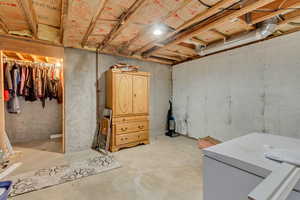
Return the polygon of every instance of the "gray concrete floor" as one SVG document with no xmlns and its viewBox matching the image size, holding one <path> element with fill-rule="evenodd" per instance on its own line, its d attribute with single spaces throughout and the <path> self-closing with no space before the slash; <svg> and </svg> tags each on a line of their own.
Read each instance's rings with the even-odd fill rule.
<svg viewBox="0 0 300 200">
<path fill-rule="evenodd" d="M 202 200 L 202 168 L 201 151 L 197 148 L 196 141 L 185 137 L 172 138 L 168 138 L 164 136 L 159 136 L 152 139 L 150 144 L 122 150 L 114 154 L 115 158 L 122 164 L 121 168 L 116 169 L 93 176 L 88 177 L 78 180 L 12 198 L 14 200 L 44 200 L 48 199 L 63 200 L 81 200 L 85 199 L 92 200 L 100 199 L 107 200 L 196 200 Z M 15 148 L 23 152 L 21 158 L 23 165 L 18 169 L 12 175 L 44 167 L 48 167 L 78 159 L 81 159 L 98 153 L 92 150 L 64 155 L 59 153 L 47 151 L 43 148 L 32 148 L 30 146 L 19 146 Z M 32 147 L 44 147 L 50 144 L 36 144 Z"/>
</svg>

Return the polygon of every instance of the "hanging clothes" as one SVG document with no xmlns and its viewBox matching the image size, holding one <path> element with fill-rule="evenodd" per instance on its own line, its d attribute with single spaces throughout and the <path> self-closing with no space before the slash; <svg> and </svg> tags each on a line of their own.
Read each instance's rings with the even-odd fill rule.
<svg viewBox="0 0 300 200">
<path fill-rule="evenodd" d="M 33 80 L 34 74 L 34 69 L 30 67 L 31 68 L 28 68 L 29 71 L 28 76 L 26 82 L 25 88 L 26 92 L 24 93 L 26 93 L 25 98 L 26 101 L 35 101 L 37 100 L 35 95 L 34 82 L 34 78 Z"/>
<path fill-rule="evenodd" d="M 8 102 L 10 98 L 9 89 L 8 82 L 6 76 L 7 71 L 6 71 L 8 68 L 9 67 L 7 63 L 5 63 L 3 64 L 4 80 L 4 89 L 3 94 L 5 103 L 6 102 Z M 11 76 L 8 77 L 11 78 Z M 11 82 L 11 79 L 10 80 Z M 12 89 L 12 86 L 11 87 Z"/>
<path fill-rule="evenodd" d="M 5 66 L 5 83 L 7 90 L 13 90 L 12 78 L 11 77 L 11 72 L 13 65 L 10 63 L 6 63 Z"/>
<path fill-rule="evenodd" d="M 24 93 L 24 90 L 26 78 L 27 70 L 27 66 L 22 66 L 20 70 L 21 72 L 21 80 L 20 85 L 19 94 L 21 97 Z"/>
<path fill-rule="evenodd" d="M 40 99 L 42 103 L 43 108 L 45 107 L 45 103 L 47 98 L 48 98 L 48 84 L 47 86 L 48 78 L 48 69 L 46 68 L 44 68 L 41 73 L 41 78 L 42 88 L 41 86 L 42 92 L 41 90 L 42 96 L 41 95 Z"/>
<path fill-rule="evenodd" d="M 10 92 L 11 98 L 8 102 L 7 106 L 9 114 L 10 113 L 20 113 L 20 105 L 17 93 L 18 93 L 18 85 L 20 81 L 20 76 L 19 67 L 15 64 L 12 69 L 11 72 L 12 88 L 13 88 Z"/>
<path fill-rule="evenodd" d="M 16 64 L 16 62 L 5 62 L 4 64 L 5 80 L 4 78 L 5 94 L 5 99 L 8 100 L 7 106 L 8 112 L 13 113 L 20 113 L 20 105 L 18 97 L 24 97 L 26 101 L 30 101 L 32 102 L 38 100 L 42 101 L 42 106 L 45 107 L 47 98 L 48 100 L 56 99 L 58 104 L 63 102 L 62 70 L 54 65 L 50 66 L 46 64 L 35 63 L 25 64 Z"/>
</svg>

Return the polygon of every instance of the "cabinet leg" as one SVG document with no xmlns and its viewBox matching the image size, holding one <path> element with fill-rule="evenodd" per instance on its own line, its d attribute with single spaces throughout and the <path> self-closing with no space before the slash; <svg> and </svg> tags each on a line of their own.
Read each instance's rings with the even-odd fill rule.
<svg viewBox="0 0 300 200">
<path fill-rule="evenodd" d="M 149 144 L 150 144 L 150 141 L 149 140 L 145 140 L 144 142 L 143 140 L 143 144 L 146 144 L 144 145 Z"/>
<path fill-rule="evenodd" d="M 111 147 L 111 152 L 115 152 L 119 151 L 119 148 L 115 147 Z"/>
</svg>

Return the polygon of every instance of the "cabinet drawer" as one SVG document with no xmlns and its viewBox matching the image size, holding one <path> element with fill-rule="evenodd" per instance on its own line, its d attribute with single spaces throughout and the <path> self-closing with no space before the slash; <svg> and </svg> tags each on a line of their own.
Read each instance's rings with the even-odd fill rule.
<svg viewBox="0 0 300 200">
<path fill-rule="evenodd" d="M 141 121 L 139 122 L 123 123 L 116 124 L 115 127 L 115 133 L 118 134 L 122 134 L 134 132 L 146 130 L 148 130 L 148 121 Z"/>
<path fill-rule="evenodd" d="M 114 124 L 119 123 L 131 122 L 146 121 L 148 120 L 148 115 L 143 115 L 145 116 L 138 116 L 122 117 L 117 117 L 112 119 L 112 123 Z"/>
<path fill-rule="evenodd" d="M 127 134 L 118 135 L 114 136 L 116 137 L 116 145 L 120 145 L 129 143 L 134 142 L 140 141 L 148 139 L 148 132 L 146 131 L 142 131 L 144 132 L 139 132 Z"/>
</svg>

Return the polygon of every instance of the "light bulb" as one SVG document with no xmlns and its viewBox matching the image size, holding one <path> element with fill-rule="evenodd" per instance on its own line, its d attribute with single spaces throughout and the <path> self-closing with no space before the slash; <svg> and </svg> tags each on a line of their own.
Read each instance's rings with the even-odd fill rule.
<svg viewBox="0 0 300 200">
<path fill-rule="evenodd" d="M 163 34 L 163 31 L 162 30 L 157 28 L 157 30 L 156 28 L 153 32 L 154 35 L 158 36 Z"/>
</svg>

